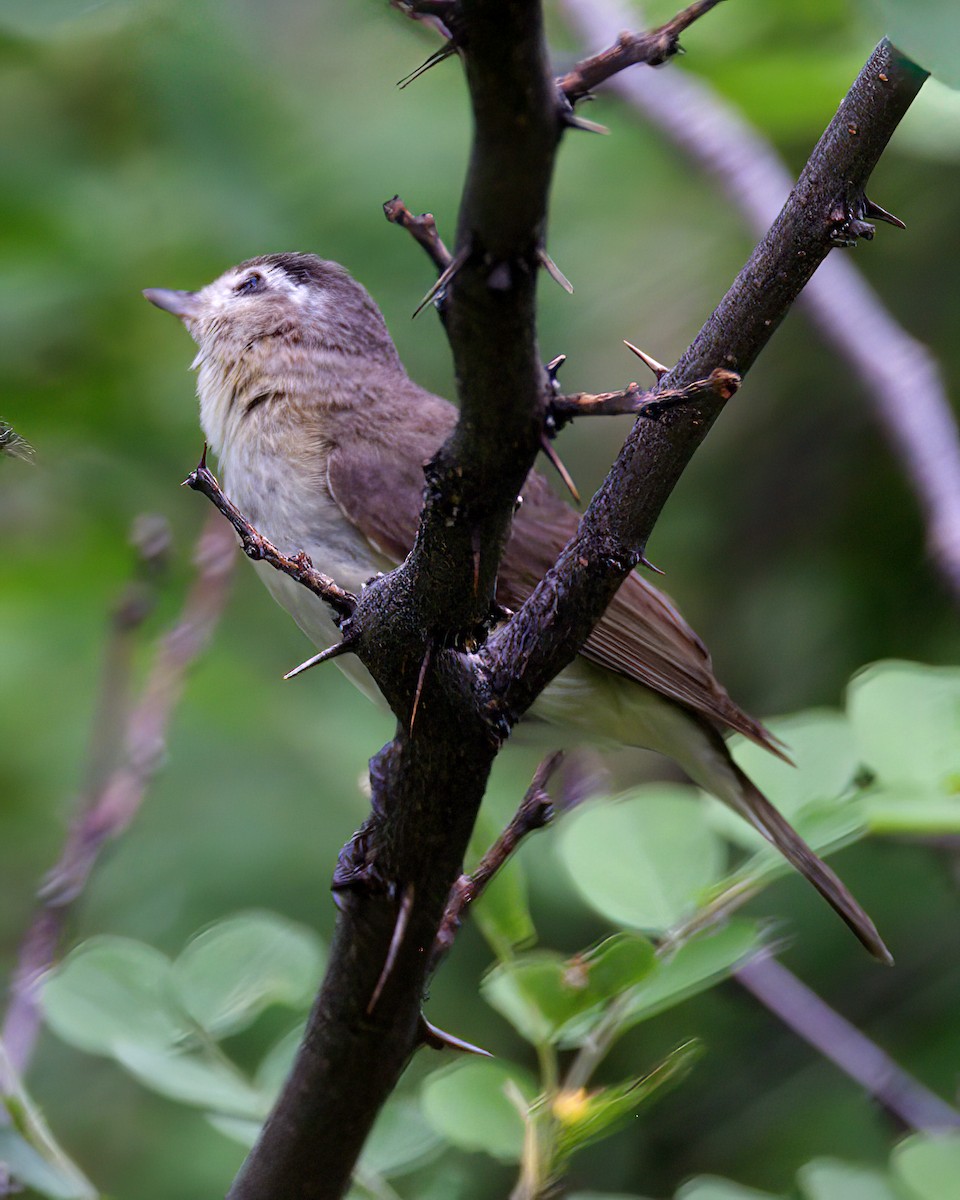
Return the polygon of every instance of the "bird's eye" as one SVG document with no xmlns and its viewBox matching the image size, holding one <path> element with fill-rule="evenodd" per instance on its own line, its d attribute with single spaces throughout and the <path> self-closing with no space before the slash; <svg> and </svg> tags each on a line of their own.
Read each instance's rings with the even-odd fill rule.
<svg viewBox="0 0 960 1200">
<path fill-rule="evenodd" d="M 234 291 L 237 294 L 247 294 L 256 292 L 262 289 L 265 285 L 265 280 L 261 274 L 254 272 L 243 279 L 235 286 Z"/>
</svg>

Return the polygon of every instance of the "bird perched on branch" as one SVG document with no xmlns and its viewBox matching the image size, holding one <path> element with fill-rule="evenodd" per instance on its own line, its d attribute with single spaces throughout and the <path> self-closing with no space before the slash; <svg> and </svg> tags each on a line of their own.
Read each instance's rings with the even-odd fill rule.
<svg viewBox="0 0 960 1200">
<path fill-rule="evenodd" d="M 226 493 L 258 531 L 287 553 L 304 552 L 341 586 L 357 593 L 368 579 L 401 563 L 414 542 L 422 501 L 424 465 L 453 430 L 458 410 L 409 379 L 374 300 L 341 266 L 308 254 L 285 253 L 254 258 L 233 268 L 197 292 L 151 289 L 144 293 L 154 304 L 180 318 L 200 348 L 196 356 L 201 425 L 220 463 Z M 892 961 L 872 922 L 834 873 L 810 849 L 730 757 L 721 733 L 734 730 L 782 757 L 782 751 L 767 730 L 734 703 L 714 676 L 708 651 L 671 602 L 637 574 L 631 572 L 577 657 L 540 696 L 529 715 L 572 733 L 659 751 L 675 760 L 695 782 L 728 804 L 770 841 L 821 893 L 869 950 L 882 961 Z M 499 575 L 498 600 L 514 608 L 524 601 L 576 530 L 579 517 L 532 471 L 525 485 Z M 257 566 L 267 587 L 316 645 L 324 648 L 339 637 L 331 612 L 321 600 L 291 579 L 261 563 Z M 363 691 L 378 698 L 377 686 L 359 662 L 346 655 L 337 662 Z"/>
</svg>

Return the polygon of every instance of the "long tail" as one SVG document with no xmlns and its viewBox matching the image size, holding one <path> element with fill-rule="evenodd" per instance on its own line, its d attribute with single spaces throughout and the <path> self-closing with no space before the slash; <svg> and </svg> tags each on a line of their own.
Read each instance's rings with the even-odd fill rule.
<svg viewBox="0 0 960 1200">
<path fill-rule="evenodd" d="M 871 919 L 834 872 L 819 858 L 745 774 L 731 760 L 730 765 L 740 785 L 738 798 L 726 793 L 723 798 L 777 849 L 817 890 L 838 914 L 868 951 L 885 965 L 892 965 L 894 960 Z"/>
</svg>

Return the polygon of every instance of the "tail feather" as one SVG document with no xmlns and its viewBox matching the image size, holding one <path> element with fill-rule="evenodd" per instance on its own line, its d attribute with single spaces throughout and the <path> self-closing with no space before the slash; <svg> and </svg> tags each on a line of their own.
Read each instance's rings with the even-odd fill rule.
<svg viewBox="0 0 960 1200">
<path fill-rule="evenodd" d="M 871 919 L 835 873 L 813 851 L 746 775 L 731 762 L 741 787 L 739 797 L 735 799 L 726 794 L 724 798 L 759 832 L 815 887 L 872 955 L 886 965 L 892 965 L 894 960 Z"/>
</svg>

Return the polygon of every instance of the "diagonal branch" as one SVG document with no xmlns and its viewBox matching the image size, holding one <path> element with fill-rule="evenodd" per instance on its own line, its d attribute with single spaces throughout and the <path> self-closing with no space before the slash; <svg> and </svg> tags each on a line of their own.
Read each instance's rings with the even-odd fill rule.
<svg viewBox="0 0 960 1200">
<path fill-rule="evenodd" d="M 927 1088 L 899 1065 L 894 1059 L 811 990 L 767 951 L 762 951 L 735 971 L 733 978 L 795 1033 L 823 1055 L 863 1088 L 908 1128 L 921 1131 L 943 1131 L 960 1129 L 960 1112 Z"/>
<path fill-rule="evenodd" d="M 595 88 L 616 74 L 631 66 L 642 64 L 653 66 L 661 65 L 680 52 L 679 37 L 687 28 L 717 5 L 722 0 L 697 0 L 656 30 L 640 34 L 621 33 L 615 44 L 603 51 L 582 61 L 558 80 L 558 87 L 572 104 L 583 98 Z"/>
<path fill-rule="evenodd" d="M 960 600 L 960 435 L 938 363 L 928 348 L 901 326 L 855 265 L 845 256 L 832 255 L 810 282 L 799 301 L 822 337 L 853 369 L 924 512 L 928 551 L 956 600 Z M 652 76 L 643 72 L 629 72 L 610 81 L 613 90 L 657 127 L 699 167 L 716 180 L 758 235 L 767 228 L 793 183 L 787 168 L 772 145 L 721 95 L 706 82 L 685 72 L 671 71 Z M 598 44 L 626 20 L 637 20 L 635 5 L 628 8 L 614 0 L 562 0 L 562 8 L 585 42 Z"/>
<path fill-rule="evenodd" d="M 783 209 L 713 314 L 663 383 L 676 388 L 706 377 L 718 366 L 745 374 L 839 237 L 863 211 L 864 188 L 887 142 L 927 76 L 885 40 L 873 52 L 814 150 Z M 556 564 L 511 621 L 493 635 L 483 652 L 494 686 L 512 720 L 523 714 L 551 678 L 570 662 L 629 571 L 636 565 L 658 516 L 682 471 L 723 407 L 715 397 L 710 404 L 695 403 L 677 408 L 663 421 L 636 423 L 613 467 L 583 517 L 576 537 L 566 546 Z"/>
<path fill-rule="evenodd" d="M 356 596 L 341 588 L 329 577 L 314 569 L 308 555 L 302 552 L 292 557 L 285 555 L 257 531 L 222 491 L 217 480 L 206 466 L 206 447 L 200 463 L 183 483 L 206 496 L 227 519 L 239 535 L 243 552 L 252 560 L 265 562 L 294 579 L 327 603 L 333 609 L 338 623 L 351 618 L 356 606 Z"/>
<path fill-rule="evenodd" d="M 229 1194 L 231 1200 L 317 1200 L 341 1196 L 367 1131 L 421 1036 L 419 1011 L 430 955 L 474 822 L 493 758 L 510 725 L 575 653 L 627 572 L 639 561 L 653 521 L 723 403 L 715 395 L 674 408 L 657 422 L 639 421 L 569 547 L 521 610 L 474 656 L 443 649 L 432 657 L 414 730 L 408 719 L 427 644 L 447 645 L 485 619 L 515 500 L 539 447 L 549 390 L 537 347 L 534 302 L 554 154 L 565 119 L 547 65 L 540 6 L 534 1 L 461 0 L 461 46 L 475 117 L 475 136 L 459 220 L 455 258 L 463 264 L 448 286 L 445 317 L 461 396 L 461 421 L 427 469 L 426 501 L 416 545 L 403 566 L 366 586 L 351 618 L 359 655 L 401 720 L 394 741 L 371 760 L 372 816 L 342 855 L 335 880 L 340 913 L 325 979 L 292 1071 L 270 1118 Z M 715 368 L 745 373 L 831 245 L 855 232 L 864 212 L 863 187 L 889 137 L 926 76 L 884 43 L 868 62 L 817 149 L 787 206 L 705 328 L 666 380 L 675 389 L 706 379 Z"/>
<path fill-rule="evenodd" d="M 545 758 L 538 767 L 516 813 L 471 873 L 461 875 L 452 889 L 432 951 L 431 974 L 450 950 L 468 909 L 482 894 L 493 878 L 528 834 L 547 825 L 553 816 L 553 803 L 545 789 L 563 759 L 564 751 L 557 751 Z"/>
</svg>

